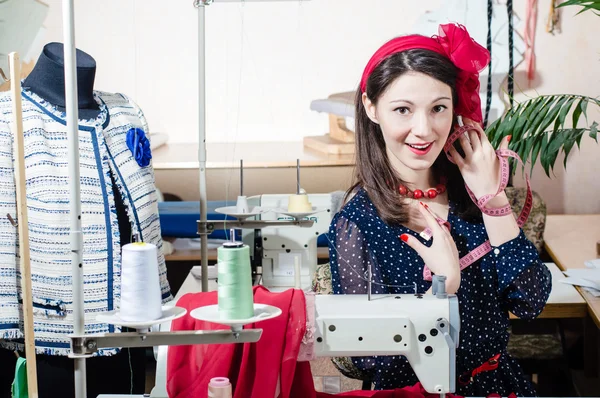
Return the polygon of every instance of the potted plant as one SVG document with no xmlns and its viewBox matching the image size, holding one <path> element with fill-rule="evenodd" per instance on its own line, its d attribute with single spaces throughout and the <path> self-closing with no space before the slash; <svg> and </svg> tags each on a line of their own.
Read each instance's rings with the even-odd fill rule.
<svg viewBox="0 0 600 398">
<path fill-rule="evenodd" d="M 520 103 L 516 103 L 504 115 L 489 126 L 485 131 L 493 145 L 497 148 L 504 136 L 513 135 L 509 147 L 519 154 L 524 164 L 529 160 L 532 172 L 538 158 L 548 178 L 560 151 L 564 153 L 564 167 L 566 167 L 568 155 L 576 143 L 579 148 L 582 137 L 587 134 L 597 142 L 598 125 L 596 121 L 589 122 L 587 116 L 587 110 L 589 106 L 600 106 L 600 99 L 581 95 L 564 94 L 566 95 L 542 95 Z M 576 15 L 589 10 L 600 16 L 600 0 L 567 0 L 556 7 L 561 7 L 577 5 L 583 7 Z M 585 122 L 585 126 L 581 123 L 581 114 Z M 569 121 L 573 122 L 570 127 L 566 127 Z M 516 172 L 515 167 L 511 167 L 512 173 Z"/>
<path fill-rule="evenodd" d="M 524 163 L 530 161 L 532 170 L 538 158 L 548 178 L 560 151 L 565 152 L 564 164 L 566 168 L 567 157 L 575 144 L 579 147 L 582 137 L 587 134 L 597 142 L 598 124 L 595 120 L 590 124 L 587 118 L 587 110 L 589 106 L 600 106 L 600 100 L 586 96 L 580 95 L 562 94 L 564 95 L 544 95 L 519 103 L 508 110 L 503 116 L 492 123 L 486 130 L 488 136 L 492 144 L 497 147 L 504 136 L 512 135 L 509 148 L 518 153 Z M 585 126 L 581 123 L 582 115 L 585 122 Z M 569 127 L 566 127 L 570 120 L 573 124 Z M 516 169 L 512 167 L 513 174 Z"/>
</svg>

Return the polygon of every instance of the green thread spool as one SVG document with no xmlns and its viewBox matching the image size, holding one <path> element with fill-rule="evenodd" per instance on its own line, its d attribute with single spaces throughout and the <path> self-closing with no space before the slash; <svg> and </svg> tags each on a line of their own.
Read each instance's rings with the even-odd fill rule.
<svg viewBox="0 0 600 398">
<path fill-rule="evenodd" d="M 239 242 L 227 242 L 218 248 L 218 302 L 219 318 L 228 320 L 237 319 L 247 319 L 254 316 L 253 296 L 251 271 L 249 251 L 249 247 Z"/>
</svg>

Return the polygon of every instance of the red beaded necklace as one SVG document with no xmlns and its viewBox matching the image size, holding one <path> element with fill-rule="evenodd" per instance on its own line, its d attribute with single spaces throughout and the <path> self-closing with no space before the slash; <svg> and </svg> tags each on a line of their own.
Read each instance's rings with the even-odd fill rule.
<svg viewBox="0 0 600 398">
<path fill-rule="evenodd" d="M 423 191 L 419 189 L 412 191 L 404 185 L 400 183 L 398 190 L 401 196 L 405 196 L 416 199 L 427 198 L 432 199 L 436 197 L 440 194 L 443 194 L 446 190 L 446 180 L 445 176 L 440 178 L 440 183 L 435 186 L 435 188 L 429 188 Z"/>
</svg>

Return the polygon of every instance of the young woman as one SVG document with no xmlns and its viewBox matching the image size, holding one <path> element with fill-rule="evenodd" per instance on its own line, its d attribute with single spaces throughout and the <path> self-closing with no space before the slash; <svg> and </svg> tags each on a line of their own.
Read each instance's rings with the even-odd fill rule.
<svg viewBox="0 0 600 398">
<path fill-rule="evenodd" d="M 356 97 L 356 162 L 355 181 L 348 193 L 348 201 L 333 219 L 329 233 L 331 270 L 334 292 L 338 294 L 365 294 L 367 290 L 367 265 L 372 264 L 372 294 L 413 293 L 416 286 L 419 293 L 426 293 L 431 287 L 430 278 L 424 277 L 424 270 L 447 277 L 447 291 L 458 295 L 461 321 L 460 345 L 457 351 L 457 393 L 464 396 L 485 396 L 492 393 L 532 396 L 535 392 L 515 361 L 507 354 L 509 311 L 524 319 L 534 318 L 542 311 L 551 290 L 551 275 L 539 258 L 534 245 L 526 238 L 511 212 L 507 212 L 508 200 L 503 190 L 499 193 L 501 162 L 482 129 L 478 74 L 489 63 L 489 53 L 469 36 L 465 28 L 459 25 L 440 25 L 440 34 L 431 38 L 418 35 L 398 37 L 384 44 L 373 56 L 366 67 Z M 355 365 L 369 375 L 378 389 L 388 389 L 412 385 L 418 381 L 407 360 L 400 356 L 353 358 Z M 459 260 L 487 241 L 492 245 L 490 252 L 463 268 Z M 474 128 L 443 150 L 460 117 Z M 476 199 L 496 194 L 481 211 L 470 197 L 467 187 Z M 484 209 L 501 209 L 500 216 Z M 510 136 L 503 140 L 501 147 L 507 148 Z"/>
</svg>

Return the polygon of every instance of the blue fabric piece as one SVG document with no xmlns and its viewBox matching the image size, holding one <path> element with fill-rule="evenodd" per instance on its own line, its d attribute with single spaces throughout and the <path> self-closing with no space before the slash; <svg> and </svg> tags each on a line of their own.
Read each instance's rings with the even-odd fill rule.
<svg viewBox="0 0 600 398">
<path fill-rule="evenodd" d="M 173 202 L 159 202 L 158 205 L 161 230 L 162 237 L 190 238 L 198 238 L 197 229 L 197 222 L 200 218 L 199 201 L 175 201 Z M 235 218 L 215 212 L 215 209 L 234 205 L 223 201 L 209 201 L 207 211 L 207 220 L 235 220 Z M 216 230 L 207 237 L 210 239 L 229 239 L 229 231 L 221 230 Z M 235 234 L 238 234 L 237 239 L 241 239 L 241 231 L 237 230 Z"/>
<path fill-rule="evenodd" d="M 145 167 L 149 165 L 152 158 L 151 152 L 150 143 L 143 130 L 139 128 L 132 128 L 127 132 L 126 139 L 126 143 L 136 161 L 140 167 Z"/>
<path fill-rule="evenodd" d="M 198 238 L 197 229 L 197 222 L 200 218 L 199 201 L 175 201 L 171 202 L 159 202 L 158 205 L 162 237 L 189 238 Z M 235 218 L 231 217 L 215 212 L 217 208 L 236 205 L 233 203 L 229 203 L 225 201 L 208 201 L 207 220 L 234 220 Z M 229 231 L 218 230 L 209 235 L 208 239 L 229 239 Z M 328 240 L 326 234 L 321 234 L 317 240 L 318 247 L 328 247 Z M 237 239 L 241 239 L 241 231 L 236 231 Z"/>
</svg>

